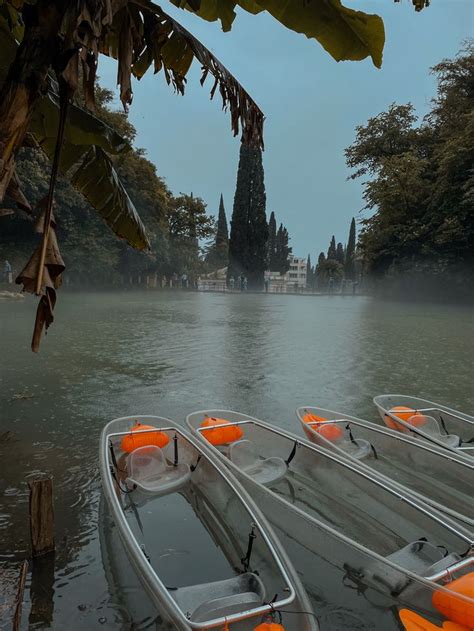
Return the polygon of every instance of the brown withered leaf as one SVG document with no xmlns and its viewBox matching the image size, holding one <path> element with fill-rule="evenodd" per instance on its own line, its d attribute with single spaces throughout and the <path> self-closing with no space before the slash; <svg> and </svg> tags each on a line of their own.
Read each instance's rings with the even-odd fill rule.
<svg viewBox="0 0 474 631">
<path fill-rule="evenodd" d="M 52 217 L 48 237 L 41 289 L 41 297 L 38 305 L 31 346 L 33 352 L 38 352 L 43 329 L 47 330 L 54 320 L 53 312 L 56 301 L 56 290 L 61 286 L 61 275 L 65 267 L 57 242 L 54 217 Z M 23 292 L 35 293 L 36 282 L 41 255 L 41 242 L 25 266 L 16 279 L 16 284 L 23 284 Z M 40 216 L 37 226 L 37 231 L 42 232 L 44 220 L 46 198 L 39 203 L 43 211 Z"/>
</svg>

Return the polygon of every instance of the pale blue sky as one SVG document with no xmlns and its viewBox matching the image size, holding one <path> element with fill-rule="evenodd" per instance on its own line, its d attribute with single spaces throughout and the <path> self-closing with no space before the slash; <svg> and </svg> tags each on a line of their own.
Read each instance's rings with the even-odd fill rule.
<svg viewBox="0 0 474 631">
<path fill-rule="evenodd" d="M 223 34 L 218 23 L 208 23 L 165 2 L 161 5 L 198 37 L 236 76 L 266 114 L 264 163 L 268 216 L 273 209 L 279 221 L 283 221 L 288 228 L 294 253 L 303 257 L 310 253 L 313 260 L 321 250 L 326 250 L 333 233 L 338 241 L 346 242 L 352 215 L 359 219 L 363 203 L 360 184 L 348 180 L 343 151 L 353 140 L 355 126 L 384 110 L 393 102 L 412 102 L 420 115 L 425 114 L 435 90 L 435 82 L 428 69 L 443 58 L 455 55 L 464 39 L 474 35 L 474 2 L 470 0 L 434 0 L 428 9 L 416 14 L 409 0 L 396 4 L 391 0 L 351 0 L 345 5 L 382 15 L 385 23 L 386 41 L 382 70 L 377 70 L 370 61 L 337 63 L 314 41 L 289 31 L 267 14 L 255 16 L 239 11 L 231 32 Z M 138 130 L 137 145 L 144 148 L 174 193 L 191 191 L 205 200 L 212 215 L 217 213 L 219 195 L 223 193 L 228 221 L 231 217 L 240 141 L 230 133 L 229 116 L 221 111 L 219 98 L 209 102 L 210 79 L 203 89 L 199 84 L 200 69 L 197 63 L 191 70 L 185 97 L 176 96 L 167 85 L 163 75 L 147 74 L 140 82 L 134 81 L 134 98 L 129 117 Z M 111 89 L 115 86 L 116 65 L 102 56 L 99 71 L 102 83 Z"/>
</svg>

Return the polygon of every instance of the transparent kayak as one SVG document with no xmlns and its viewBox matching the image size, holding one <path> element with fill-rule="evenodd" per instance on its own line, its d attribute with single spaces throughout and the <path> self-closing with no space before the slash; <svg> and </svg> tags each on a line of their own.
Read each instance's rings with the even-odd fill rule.
<svg viewBox="0 0 474 631">
<path fill-rule="evenodd" d="M 440 404 L 415 397 L 396 394 L 375 396 L 374 402 L 384 423 L 391 429 L 422 438 L 431 443 L 470 458 L 474 458 L 474 417 L 470 415 L 449 408 Z"/>
<path fill-rule="evenodd" d="M 274 526 L 306 550 L 306 556 L 311 553 L 344 570 L 346 581 L 367 598 L 369 593 L 388 614 L 394 610 L 414 611 L 432 621 L 446 621 L 445 608 L 436 605 L 440 599 L 455 601 L 455 608 L 474 613 L 473 597 L 460 592 L 455 595 L 450 587 L 458 580 L 472 582 L 474 575 L 473 535 L 464 527 L 437 510 L 424 504 L 411 494 L 376 478 L 372 472 L 294 435 L 241 413 L 225 410 L 208 410 L 192 413 L 187 418 L 187 424 L 202 441 L 210 443 L 214 451 L 243 484 Z M 219 433 L 228 423 L 239 428 L 239 436 L 228 441 Z M 302 577 L 305 584 L 315 578 L 307 575 Z M 216 418 L 214 426 L 208 422 Z"/>
<path fill-rule="evenodd" d="M 105 506 L 105 518 L 101 537 L 109 576 L 113 568 L 127 583 L 125 590 L 134 602 L 140 625 L 161 630 L 224 629 L 227 624 L 231 631 L 252 631 L 264 621 L 283 619 L 284 629 L 317 631 L 319 627 L 304 588 L 268 522 L 247 493 L 210 450 L 173 421 L 155 416 L 119 418 L 107 424 L 102 432 L 100 447 L 100 468 Z"/>
<path fill-rule="evenodd" d="M 474 526 L 474 504 L 473 500 L 474 478 L 474 463 L 471 459 L 461 456 L 437 446 L 358 418 L 334 411 L 315 407 L 305 406 L 297 409 L 297 416 L 306 435 L 310 441 L 358 464 L 370 468 L 375 476 L 384 476 L 388 482 L 402 485 L 425 502 L 455 518 L 473 530 Z"/>
</svg>

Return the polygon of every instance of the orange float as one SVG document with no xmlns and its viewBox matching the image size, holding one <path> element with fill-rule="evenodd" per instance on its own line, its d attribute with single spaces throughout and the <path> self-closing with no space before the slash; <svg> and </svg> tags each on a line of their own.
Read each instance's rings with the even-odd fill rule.
<svg viewBox="0 0 474 631">
<path fill-rule="evenodd" d="M 161 448 L 165 447 L 170 440 L 166 433 L 158 431 L 143 433 L 136 433 L 142 430 L 150 430 L 155 429 L 155 427 L 136 421 L 135 425 L 131 428 L 130 433 L 123 437 L 121 443 L 121 449 L 126 452 L 129 453 L 140 447 L 149 446 L 157 446 Z"/>
<path fill-rule="evenodd" d="M 319 434 L 330 441 L 334 441 L 340 439 L 343 435 L 343 430 L 338 425 L 334 424 L 325 424 L 320 426 L 313 426 L 313 429 Z"/>
<path fill-rule="evenodd" d="M 418 412 L 415 413 L 415 414 L 410 417 L 407 421 L 407 423 L 415 427 L 422 427 L 427 423 L 428 419 L 428 417 Z"/>
<path fill-rule="evenodd" d="M 470 629 L 474 628 L 474 571 L 460 577 L 445 585 L 445 589 L 452 593 L 439 590 L 434 593 L 432 601 L 438 611 L 451 621 Z M 472 602 L 466 602 L 466 600 L 459 598 L 458 594 L 470 598 Z"/>
<path fill-rule="evenodd" d="M 254 628 L 254 631 L 285 631 L 284 627 L 281 624 L 273 622 L 264 622 Z"/>
<path fill-rule="evenodd" d="M 395 406 L 390 409 L 390 413 L 395 416 L 404 421 L 407 422 L 409 418 L 416 414 L 416 412 L 414 409 L 404 406 Z M 385 414 L 384 420 L 387 426 L 392 429 L 399 431 L 401 430 L 400 425 L 393 420 L 389 414 Z"/>
<path fill-rule="evenodd" d="M 399 612 L 400 619 L 406 631 L 469 631 L 469 628 L 450 621 L 443 622 L 442 627 L 440 627 L 432 623 L 413 611 L 406 609 L 401 609 Z"/>
<path fill-rule="evenodd" d="M 225 419 L 210 417 L 206 417 L 199 427 L 204 428 L 210 428 L 215 427 L 215 429 L 209 429 L 208 431 L 202 432 L 203 435 L 212 445 L 217 446 L 239 441 L 243 436 L 243 431 L 239 426 L 233 425 Z"/>
<path fill-rule="evenodd" d="M 306 423 L 311 423 L 318 422 L 316 423 L 327 421 L 328 419 L 316 415 L 308 412 L 303 417 L 303 421 Z"/>
</svg>

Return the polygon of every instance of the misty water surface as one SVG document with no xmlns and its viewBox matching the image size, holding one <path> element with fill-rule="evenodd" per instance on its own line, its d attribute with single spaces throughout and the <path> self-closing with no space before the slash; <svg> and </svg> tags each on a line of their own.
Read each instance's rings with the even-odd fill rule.
<svg viewBox="0 0 474 631">
<path fill-rule="evenodd" d="M 15 576 L 20 562 L 28 553 L 26 476 L 46 471 L 54 474 L 57 546 L 52 629 L 131 629 L 126 611 L 118 605 L 117 595 L 111 593 L 103 571 L 97 530 L 100 489 L 97 464 L 99 434 L 106 421 L 122 415 L 157 414 L 183 422 L 185 415 L 195 409 L 224 407 L 242 411 L 300 433 L 293 409 L 304 404 L 331 408 L 377 421 L 371 397 L 382 392 L 412 393 L 472 413 L 474 400 L 471 384 L 474 324 L 471 311 L 465 307 L 381 302 L 367 297 L 198 294 L 181 292 L 127 293 L 73 293 L 61 291 L 55 321 L 37 356 L 28 350 L 36 306 L 34 299 L 0 303 L 0 434 L 7 431 L 12 433 L 0 446 L 0 560 L 6 582 Z M 313 602 L 324 629 L 377 629 L 352 608 L 358 595 L 334 588 L 335 604 L 326 595 L 316 594 Z M 27 599 L 22 626 L 28 627 L 29 600 L 27 583 Z M 45 628 L 40 618 L 33 627 Z"/>
</svg>

